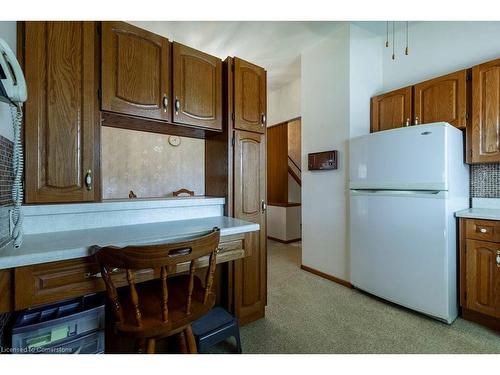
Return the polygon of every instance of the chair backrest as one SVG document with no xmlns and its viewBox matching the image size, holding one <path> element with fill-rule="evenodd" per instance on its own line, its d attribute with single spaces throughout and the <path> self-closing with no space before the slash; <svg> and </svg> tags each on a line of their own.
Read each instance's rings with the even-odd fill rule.
<svg viewBox="0 0 500 375">
<path fill-rule="evenodd" d="M 176 197 L 182 194 L 187 194 L 189 196 L 194 196 L 194 191 L 189 190 L 184 188 L 182 188 L 178 190 L 173 192 L 173 196 Z"/>
<path fill-rule="evenodd" d="M 112 303 L 112 308 L 116 318 L 120 322 L 124 321 L 122 309 L 116 287 L 110 274 L 117 269 L 125 269 L 130 293 L 130 300 L 133 306 L 137 327 L 142 327 L 142 317 L 139 304 L 139 297 L 136 290 L 134 272 L 143 269 L 160 269 L 161 291 L 161 305 L 162 319 L 165 324 L 169 320 L 167 274 L 169 268 L 185 262 L 189 262 L 189 282 L 186 303 L 186 315 L 190 314 L 194 281 L 194 275 L 197 261 L 204 256 L 209 256 L 209 264 L 205 279 L 203 304 L 207 304 L 210 295 L 214 277 L 216 264 L 216 254 L 220 239 L 220 228 L 214 228 L 211 232 L 202 236 L 174 243 L 138 246 L 129 246 L 121 248 L 111 246 L 99 248 L 94 256 L 101 269 L 101 274 L 106 285 L 108 296 Z"/>
</svg>

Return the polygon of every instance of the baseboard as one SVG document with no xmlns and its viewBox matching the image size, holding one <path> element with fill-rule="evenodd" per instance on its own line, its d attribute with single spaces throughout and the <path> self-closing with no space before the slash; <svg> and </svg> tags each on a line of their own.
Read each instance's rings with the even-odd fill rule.
<svg viewBox="0 0 500 375">
<path fill-rule="evenodd" d="M 321 277 L 339 284 L 349 288 L 354 288 L 352 284 L 349 282 L 331 275 L 327 274 L 323 272 L 307 266 L 303 265 L 301 265 L 301 269 L 314 274 Z"/>
<path fill-rule="evenodd" d="M 462 308 L 462 318 L 476 323 L 497 331 L 500 332 L 500 319 L 495 318 L 475 311 L 464 308 Z"/>
<path fill-rule="evenodd" d="M 287 244 L 295 242 L 301 241 L 301 238 L 294 239 L 290 240 L 282 240 L 274 237 L 268 236 L 267 238 L 274 241 L 282 243 Z"/>
</svg>

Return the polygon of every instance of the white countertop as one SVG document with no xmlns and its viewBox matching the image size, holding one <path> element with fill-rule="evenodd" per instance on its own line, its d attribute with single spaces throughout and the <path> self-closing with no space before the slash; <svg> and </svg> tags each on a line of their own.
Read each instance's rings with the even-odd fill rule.
<svg viewBox="0 0 500 375">
<path fill-rule="evenodd" d="M 459 211 L 455 213 L 455 216 L 461 218 L 473 218 L 477 219 L 496 220 L 500 220 L 500 209 L 478 208 L 470 208 L 465 210 Z"/>
<path fill-rule="evenodd" d="M 456 217 L 465 218 L 470 218 L 490 220 L 500 220 L 500 198 L 472 198 L 472 208 L 467 209 L 456 212 L 455 215 Z"/>
<path fill-rule="evenodd" d="M 216 216 L 203 218 L 121 226 L 65 231 L 25 235 L 23 246 L 17 250 L 10 244 L 0 250 L 0 269 L 78 258 L 91 255 L 93 245 L 103 246 L 112 245 L 121 247 L 131 244 L 146 244 L 166 242 L 187 237 L 199 235 L 216 227 L 220 228 L 222 237 L 260 230 L 258 224 L 223 216 Z"/>
</svg>

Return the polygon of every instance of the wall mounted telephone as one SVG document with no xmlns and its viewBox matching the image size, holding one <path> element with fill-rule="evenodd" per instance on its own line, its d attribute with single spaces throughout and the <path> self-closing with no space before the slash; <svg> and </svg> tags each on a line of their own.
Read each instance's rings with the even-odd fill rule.
<svg viewBox="0 0 500 375">
<path fill-rule="evenodd" d="M 12 229 L 11 233 L 16 249 L 22 245 L 23 239 L 22 221 L 23 221 L 21 206 L 23 199 L 23 153 L 21 137 L 22 113 L 22 103 L 26 101 L 27 97 L 27 91 L 25 79 L 21 68 L 13 52 L 5 41 L 0 38 L 0 101 L 6 102 L 10 105 L 14 135 L 13 167 L 14 175 L 14 179 L 12 191 L 12 197 L 14 204 L 11 214 Z"/>
</svg>

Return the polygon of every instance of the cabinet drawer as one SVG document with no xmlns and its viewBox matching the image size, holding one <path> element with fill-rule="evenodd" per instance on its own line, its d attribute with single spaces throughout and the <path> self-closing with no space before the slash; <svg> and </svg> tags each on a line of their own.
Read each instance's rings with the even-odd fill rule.
<svg viewBox="0 0 500 375">
<path fill-rule="evenodd" d="M 500 242 L 500 221 L 480 220 L 466 220 L 466 238 L 469 239 L 481 240 L 485 241 Z"/>
<path fill-rule="evenodd" d="M 17 310 L 61 300 L 80 296 L 105 290 L 105 285 L 100 275 L 98 265 L 90 258 L 79 258 L 79 259 L 47 263 L 29 266 L 21 267 L 15 269 L 15 309 Z M 151 269 L 139 271 L 136 275 L 136 281 L 139 282 L 149 280 L 155 277 L 155 272 Z M 119 270 L 112 276 L 117 286 L 121 286 L 126 284 L 126 279 L 124 270 Z"/>
</svg>

